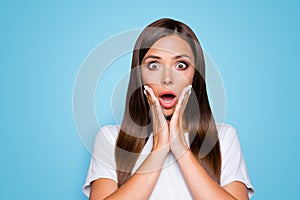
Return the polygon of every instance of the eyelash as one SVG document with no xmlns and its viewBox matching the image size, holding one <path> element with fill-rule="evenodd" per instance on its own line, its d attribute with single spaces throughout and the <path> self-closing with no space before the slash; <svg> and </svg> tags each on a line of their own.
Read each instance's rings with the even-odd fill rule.
<svg viewBox="0 0 300 200">
<path fill-rule="evenodd" d="M 160 65 L 158 62 L 152 61 L 154 62 L 149 62 L 147 65 L 148 69 L 154 71 L 152 70 L 156 70 L 151 67 L 152 63 L 153 64 L 159 65 L 158 66 L 159 69 Z"/>
<path fill-rule="evenodd" d="M 186 70 L 189 67 L 189 64 L 186 62 L 185 61 L 180 61 L 176 63 L 176 68 L 179 64 L 184 64 L 185 65 L 185 68 L 184 69 L 179 69 L 179 70 L 183 71 Z M 178 69 L 178 68 L 177 69 Z"/>
<path fill-rule="evenodd" d="M 190 65 L 188 65 L 190 64 L 184 61 L 180 61 L 176 63 L 175 68 L 182 71 L 186 70 Z M 156 61 L 151 61 L 153 62 L 149 62 L 147 65 L 148 69 L 153 71 L 157 69 L 158 68 L 160 68 L 160 64 Z M 186 66 L 184 67 L 186 68 L 182 69 L 176 67 L 180 64 L 184 64 Z M 154 70 L 151 66 L 152 64 L 156 64 L 158 67 L 155 69 Z"/>
</svg>

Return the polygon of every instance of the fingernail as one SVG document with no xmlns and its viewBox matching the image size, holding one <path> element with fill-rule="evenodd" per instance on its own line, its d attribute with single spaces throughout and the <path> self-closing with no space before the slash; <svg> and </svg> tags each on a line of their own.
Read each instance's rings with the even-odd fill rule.
<svg viewBox="0 0 300 200">
<path fill-rule="evenodd" d="M 147 86 L 145 86 L 145 90 L 149 93 L 150 93 L 150 88 Z"/>
<path fill-rule="evenodd" d="M 181 104 L 183 100 L 184 96 L 180 96 L 179 103 Z"/>
<path fill-rule="evenodd" d="M 146 96 L 147 94 L 145 88 L 143 91 Z"/>
<path fill-rule="evenodd" d="M 189 85 L 188 88 L 188 92 L 190 96 L 191 93 L 192 85 Z"/>
</svg>

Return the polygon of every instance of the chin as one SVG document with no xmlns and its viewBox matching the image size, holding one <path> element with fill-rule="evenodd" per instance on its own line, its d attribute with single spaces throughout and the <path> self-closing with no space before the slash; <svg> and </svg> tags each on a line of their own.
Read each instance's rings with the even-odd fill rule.
<svg viewBox="0 0 300 200">
<path fill-rule="evenodd" d="M 167 109 L 163 108 L 163 112 L 164 116 L 171 116 L 173 114 L 174 110 L 174 108 Z"/>
</svg>

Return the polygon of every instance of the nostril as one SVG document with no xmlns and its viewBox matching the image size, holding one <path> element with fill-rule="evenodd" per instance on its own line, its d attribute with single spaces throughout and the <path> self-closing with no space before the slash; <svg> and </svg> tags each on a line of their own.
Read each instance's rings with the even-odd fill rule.
<svg viewBox="0 0 300 200">
<path fill-rule="evenodd" d="M 169 84 L 173 83 L 172 73 L 171 70 L 173 70 L 168 67 L 164 67 L 163 74 L 163 82 L 161 83 L 165 84 Z"/>
<path fill-rule="evenodd" d="M 172 84 L 173 82 L 172 78 L 169 76 L 165 76 L 163 79 L 163 84 Z"/>
<path fill-rule="evenodd" d="M 165 84 L 171 84 L 172 83 L 171 79 L 166 79 L 162 82 Z"/>
</svg>

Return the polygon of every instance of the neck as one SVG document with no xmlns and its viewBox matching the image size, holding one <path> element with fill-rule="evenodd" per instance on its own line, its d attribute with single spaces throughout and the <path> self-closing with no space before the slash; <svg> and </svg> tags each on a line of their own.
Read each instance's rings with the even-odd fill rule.
<svg viewBox="0 0 300 200">
<path fill-rule="evenodd" d="M 182 121 L 181 127 L 182 125 L 181 130 L 183 130 L 185 133 L 187 130 L 187 126 L 186 121 L 184 118 Z M 165 118 L 168 123 L 168 125 L 172 117 L 172 115 L 168 115 L 170 116 L 165 116 Z"/>
</svg>

